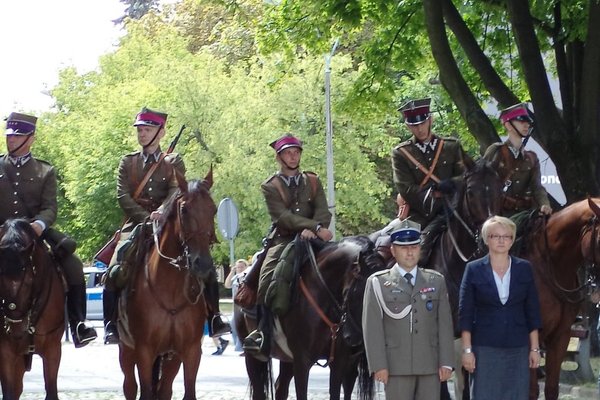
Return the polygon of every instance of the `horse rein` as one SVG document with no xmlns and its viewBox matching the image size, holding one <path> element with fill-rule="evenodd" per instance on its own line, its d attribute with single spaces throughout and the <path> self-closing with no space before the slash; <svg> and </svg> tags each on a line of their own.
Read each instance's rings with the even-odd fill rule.
<svg viewBox="0 0 600 400">
<path fill-rule="evenodd" d="M 309 259 L 313 270 L 318 278 L 319 282 L 329 297 L 335 307 L 336 312 L 340 315 L 340 322 L 335 323 L 327 316 L 319 305 L 314 297 L 309 290 L 301 276 L 299 278 L 299 284 L 302 292 L 310 304 L 325 324 L 329 327 L 331 335 L 331 342 L 329 358 L 326 363 L 322 365 L 318 362 L 315 363 L 322 367 L 326 367 L 334 361 L 335 345 L 341 325 L 348 321 L 356 327 L 356 322 L 345 309 L 347 304 L 348 296 L 344 296 L 344 301 L 342 306 L 331 292 L 322 275 L 319 269 L 313 249 L 309 242 L 304 240 L 309 255 Z M 358 279 L 358 276 L 355 275 L 348 291 L 349 293 Z M 358 265 L 360 254 L 352 265 Z"/>
<path fill-rule="evenodd" d="M 584 289 L 593 287 L 595 284 L 592 275 L 588 270 L 597 268 L 597 261 L 595 258 L 595 249 L 599 231 L 598 228 L 599 221 L 597 216 L 593 216 L 582 229 L 580 236 L 581 239 L 587 232 L 591 230 L 591 236 L 590 240 L 592 243 L 592 260 L 585 260 L 587 261 L 591 261 L 591 266 L 586 268 L 585 274 L 586 278 L 584 283 L 574 289 L 568 289 L 563 287 L 558 281 L 553 268 L 550 268 L 550 278 L 552 286 L 559 291 L 559 295 L 570 303 L 576 304 L 584 300 L 585 295 L 581 293 Z M 551 266 L 555 264 L 550 253 L 550 249 L 546 225 L 547 219 L 544 219 L 544 223 L 543 227 L 544 233 L 544 242 L 546 249 L 545 254 L 546 262 Z M 577 294 L 579 298 L 575 299 L 568 297 L 573 294 Z"/>
</svg>

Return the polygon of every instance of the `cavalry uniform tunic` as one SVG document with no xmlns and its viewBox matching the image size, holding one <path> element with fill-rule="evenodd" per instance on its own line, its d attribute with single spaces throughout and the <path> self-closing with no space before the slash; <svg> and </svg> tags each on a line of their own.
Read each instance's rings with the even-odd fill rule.
<svg viewBox="0 0 600 400">
<path fill-rule="evenodd" d="M 434 136 L 428 145 L 418 143 L 414 137 L 402 143 L 393 149 L 392 154 L 393 180 L 399 193 L 410 206 L 409 214 L 412 221 L 419 223 L 424 229 L 441 210 L 441 202 L 436 201 L 430 210 L 432 198 L 426 201 L 427 190 L 436 182 L 430 179 L 420 186 L 426 176 L 400 149 L 404 149 L 426 169 L 430 169 L 433 163 L 438 146 L 444 141 L 443 146 L 433 172 L 441 181 L 461 176 L 464 171 L 463 158 L 464 152 L 459 142 L 452 138 L 441 138 Z"/>
<path fill-rule="evenodd" d="M 271 176 L 261 186 L 261 190 L 265 198 L 268 211 L 275 228 L 272 234 L 272 245 L 266 254 L 264 263 L 261 268 L 258 291 L 258 303 L 263 305 L 265 293 L 271 281 L 274 270 L 285 247 L 295 238 L 296 234 L 301 233 L 305 228 L 316 232 L 317 224 L 327 228 L 331 220 L 331 215 L 329 211 L 326 197 L 321 183 L 318 177 L 312 172 L 303 172 L 298 181 L 298 185 L 288 186 L 285 180 L 278 174 Z"/>
<path fill-rule="evenodd" d="M 117 191 L 117 199 L 128 220 L 122 229 L 118 244 L 110 262 L 110 266 L 116 265 L 120 249 L 130 236 L 133 229 L 148 218 L 150 214 L 161 206 L 178 188 L 174 168 L 178 170 L 181 174 L 185 176 L 185 164 L 178 153 L 167 154 L 148 180 L 137 199 L 133 198 L 136 190 L 148 171 L 156 161 L 151 154 L 145 162 L 142 151 L 137 151 L 126 155 L 121 159 L 118 170 Z"/>
<path fill-rule="evenodd" d="M 541 183 L 541 175 L 539 161 L 536 154 L 531 151 L 524 151 L 518 152 L 516 158 L 513 152 L 514 149 L 508 141 L 504 143 L 495 143 L 488 147 L 484 154 L 483 158 L 491 162 L 498 172 L 499 176 L 505 182 L 502 216 L 509 217 L 519 212 L 535 208 L 539 208 L 544 205 L 550 205 L 547 193 Z"/>
<path fill-rule="evenodd" d="M 54 167 L 47 162 L 32 157 L 24 164 L 18 167 L 12 164 L 7 155 L 0 155 L 0 162 L 0 199 L 0 223 L 4 223 L 8 219 L 25 218 L 30 221 L 41 220 L 49 227 L 55 223 L 57 216 L 57 179 Z"/>
<path fill-rule="evenodd" d="M 455 365 L 453 343 L 453 325 L 444 277 L 436 271 L 418 268 L 414 288 L 405 280 L 400 271 L 400 267 L 396 264 L 393 268 L 373 274 L 367 282 L 363 306 L 363 318 L 362 323 L 366 354 L 370 371 L 374 373 L 382 369 L 388 369 L 389 379 L 386 388 L 386 399 L 413 399 L 414 393 L 399 392 L 405 385 L 398 382 L 405 378 L 424 379 L 434 383 L 427 394 L 416 398 L 426 400 L 438 398 L 440 393 L 438 371 L 441 366 L 451 367 Z M 418 389 L 424 390 L 422 381 Z"/>
</svg>

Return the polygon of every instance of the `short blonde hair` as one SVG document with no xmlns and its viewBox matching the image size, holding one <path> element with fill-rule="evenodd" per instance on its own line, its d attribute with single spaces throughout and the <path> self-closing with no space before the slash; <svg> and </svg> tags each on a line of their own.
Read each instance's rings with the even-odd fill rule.
<svg viewBox="0 0 600 400">
<path fill-rule="evenodd" d="M 248 264 L 247 260 L 243 259 L 238 259 L 235 263 L 235 264 L 240 263 L 244 264 L 247 268 Z"/>
<path fill-rule="evenodd" d="M 498 225 L 506 229 L 511 231 L 514 240 L 516 233 L 516 226 L 514 222 L 508 218 L 500 216 L 492 216 L 485 221 L 482 227 L 481 231 L 483 240 L 486 245 L 488 244 L 488 233 L 492 226 Z"/>
</svg>

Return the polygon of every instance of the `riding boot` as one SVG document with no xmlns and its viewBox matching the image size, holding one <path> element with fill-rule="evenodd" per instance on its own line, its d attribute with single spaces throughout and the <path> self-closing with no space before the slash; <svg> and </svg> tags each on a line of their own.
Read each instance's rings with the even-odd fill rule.
<svg viewBox="0 0 600 400">
<path fill-rule="evenodd" d="M 231 329 L 229 322 L 223 321 L 219 306 L 219 290 L 218 283 L 216 279 L 216 274 L 211 274 L 205 283 L 204 298 L 208 305 L 208 324 L 209 336 L 215 338 L 230 333 Z"/>
<path fill-rule="evenodd" d="M 102 295 L 103 301 L 103 311 L 104 327 L 105 331 L 104 336 L 104 344 L 117 344 L 119 341 L 119 336 L 117 326 L 116 324 L 118 293 L 117 291 L 108 290 L 105 288 Z"/>
<path fill-rule="evenodd" d="M 86 313 L 86 293 L 85 284 L 80 284 L 78 285 L 71 285 L 67 294 L 67 308 L 68 318 L 72 334 L 74 344 L 77 349 L 86 345 L 97 337 L 97 334 L 95 330 L 85 319 Z"/>
<path fill-rule="evenodd" d="M 243 341 L 243 350 L 251 354 L 260 353 L 267 356 L 270 352 L 271 339 L 274 321 L 273 320 L 273 313 L 266 305 L 259 305 L 260 313 L 259 311 L 260 317 L 258 328 L 249 334 Z"/>
</svg>

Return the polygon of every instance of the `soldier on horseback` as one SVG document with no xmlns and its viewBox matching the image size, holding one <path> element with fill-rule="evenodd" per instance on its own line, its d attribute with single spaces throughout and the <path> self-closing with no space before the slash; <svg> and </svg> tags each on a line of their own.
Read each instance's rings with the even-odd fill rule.
<svg viewBox="0 0 600 400">
<path fill-rule="evenodd" d="M 495 143 L 488 147 L 483 157 L 491 162 L 504 182 L 502 216 L 510 217 L 517 222 L 520 218 L 515 214 L 526 214 L 537 207 L 542 214 L 547 215 L 552 213 L 547 193 L 541 183 L 541 175 L 539 161 L 535 152 L 525 150 L 525 146 L 534 129 L 534 116 L 525 103 L 519 103 L 501 111 L 500 118 L 508 136 L 507 140 L 503 143 Z"/>
<path fill-rule="evenodd" d="M 270 236 L 272 244 L 265 257 L 265 261 L 260 270 L 257 305 L 259 306 L 259 328 L 248 335 L 243 342 L 243 349 L 250 353 L 267 353 L 270 342 L 270 333 L 272 329 L 273 318 L 271 309 L 265 303 L 265 297 L 270 285 L 275 284 L 274 274 L 280 260 L 285 263 L 284 268 L 292 268 L 288 260 L 293 260 L 292 242 L 298 233 L 302 239 L 313 239 L 318 238 L 324 241 L 331 241 L 333 234 L 328 228 L 331 218 L 325 194 L 320 181 L 316 174 L 306 171 L 300 172 L 300 162 L 303 148 L 300 140 L 289 133 L 269 144 L 276 151 L 276 160 L 280 167 L 279 171 L 264 182 L 261 187 L 274 228 Z"/>
<path fill-rule="evenodd" d="M 137 115 L 133 125 L 137 128 L 137 135 L 141 150 L 128 154 L 122 158 L 118 169 L 117 196 L 119 204 L 123 210 L 127 219 L 120 232 L 120 238 L 110 263 L 103 294 L 103 305 L 105 329 L 105 344 L 118 343 L 119 339 L 116 324 L 116 307 L 119 291 L 124 285 L 122 277 L 127 276 L 125 254 L 133 254 L 133 249 L 128 249 L 134 243 L 146 220 L 157 220 L 162 212 L 162 206 L 178 189 L 175 173 L 185 174 L 184 162 L 179 154 L 162 152 L 159 141 L 164 137 L 167 114 L 149 109 L 144 107 Z M 204 293 L 209 309 L 209 334 L 214 337 L 230 332 L 230 325 L 221 319 L 219 307 L 218 285 L 215 270 L 207 279 Z"/>
<path fill-rule="evenodd" d="M 403 142 L 392 150 L 392 162 L 394 182 L 401 197 L 398 201 L 400 207 L 408 208 L 408 215 L 412 221 L 421 225 L 423 238 L 420 265 L 426 266 L 434 242 L 437 236 L 442 230 L 445 223 L 443 197 L 454 193 L 456 180 L 460 179 L 464 171 L 463 159 L 467 156 L 458 141 L 453 138 L 443 138 L 433 133 L 432 128 L 433 119 L 430 109 L 430 98 L 407 101 L 398 109 L 403 115 L 405 124 L 414 137 L 409 140 Z"/>
<path fill-rule="evenodd" d="M 96 331 L 86 320 L 86 293 L 82 262 L 74 253 L 77 245 L 72 239 L 52 227 L 57 218 L 57 184 L 56 171 L 50 163 L 33 157 L 30 150 L 35 138 L 37 117 L 19 113 L 11 113 L 7 120 L 6 139 L 8 154 L 0 156 L 0 190 L 3 194 L 0 201 L 0 224 L 11 218 L 24 218 L 28 220 L 38 236 L 45 240 L 50 247 L 55 258 L 60 266 L 68 284 L 67 299 L 67 313 L 75 347 L 83 347 L 97 337 Z"/>
</svg>

